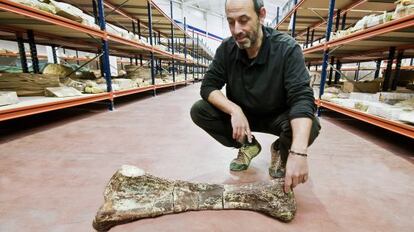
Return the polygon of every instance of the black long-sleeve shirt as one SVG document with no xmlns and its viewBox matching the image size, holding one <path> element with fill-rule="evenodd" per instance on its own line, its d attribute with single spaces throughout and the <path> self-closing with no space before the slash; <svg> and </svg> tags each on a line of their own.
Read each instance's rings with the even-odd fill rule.
<svg viewBox="0 0 414 232">
<path fill-rule="evenodd" d="M 203 99 L 207 100 L 210 93 L 215 90 L 220 90 L 225 84 L 227 98 L 240 106 L 245 113 L 256 115 L 268 115 L 279 114 L 289 110 L 289 119 L 305 117 L 310 118 L 314 115 L 316 108 L 313 92 L 309 84 L 310 78 L 304 60 L 301 48 L 292 37 L 271 28 L 263 27 L 263 39 L 262 46 L 256 58 L 250 61 L 245 50 L 239 49 L 232 37 L 225 39 L 217 50 L 214 59 L 204 77 L 201 87 L 200 93 Z"/>
</svg>

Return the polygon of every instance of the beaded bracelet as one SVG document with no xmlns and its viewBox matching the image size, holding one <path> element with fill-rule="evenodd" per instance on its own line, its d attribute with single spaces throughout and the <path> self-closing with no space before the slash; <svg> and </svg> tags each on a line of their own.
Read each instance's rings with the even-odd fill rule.
<svg viewBox="0 0 414 232">
<path fill-rule="evenodd" d="M 289 153 L 300 156 L 305 157 L 307 157 L 307 154 L 305 153 L 301 153 L 295 152 L 291 150 L 289 150 Z"/>
</svg>

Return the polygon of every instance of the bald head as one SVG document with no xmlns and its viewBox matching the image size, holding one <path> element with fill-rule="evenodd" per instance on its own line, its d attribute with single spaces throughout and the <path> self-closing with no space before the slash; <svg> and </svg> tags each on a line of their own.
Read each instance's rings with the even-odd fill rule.
<svg viewBox="0 0 414 232">
<path fill-rule="evenodd" d="M 261 37 L 261 23 L 263 23 L 266 16 L 266 12 L 264 7 L 259 4 L 263 4 L 263 0 L 226 0 L 226 4 L 225 7 L 226 11 L 226 15 L 230 30 L 235 40 L 237 45 L 242 49 L 248 49 L 256 47 L 258 41 Z M 259 9 L 257 14 L 255 10 L 255 3 Z"/>
<path fill-rule="evenodd" d="M 226 0 L 225 3 L 226 11 L 227 9 L 227 2 L 241 2 L 246 3 L 250 6 L 248 7 L 252 7 L 258 16 L 260 15 L 260 10 L 263 6 L 264 8 L 264 4 L 263 0 Z"/>
</svg>

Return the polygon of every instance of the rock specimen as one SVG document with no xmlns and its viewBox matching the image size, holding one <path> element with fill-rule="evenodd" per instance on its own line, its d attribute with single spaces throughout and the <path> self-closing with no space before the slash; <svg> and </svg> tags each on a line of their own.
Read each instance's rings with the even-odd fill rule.
<svg viewBox="0 0 414 232">
<path fill-rule="evenodd" d="M 121 90 L 124 89 L 129 89 L 137 87 L 136 83 L 135 83 L 130 79 L 120 78 L 116 78 L 118 79 L 112 79 L 112 83 L 115 84 L 119 85 L 119 87 Z"/>
<path fill-rule="evenodd" d="M 65 87 L 50 87 L 45 89 L 45 96 L 50 97 L 67 97 L 82 96 L 82 93 L 72 87 L 68 87 L 64 86 Z"/>
<path fill-rule="evenodd" d="M 45 90 L 48 87 L 60 87 L 59 76 L 55 75 L 38 74 L 24 73 L 0 73 L 0 91 L 9 91 L 16 92 L 18 96 L 44 96 Z"/>
<path fill-rule="evenodd" d="M 283 179 L 275 179 L 265 183 L 257 183 L 234 185 L 226 185 L 194 183 L 182 181 L 173 181 L 153 176 L 146 173 L 142 170 L 133 166 L 125 165 L 113 175 L 106 188 L 104 194 L 105 201 L 99 210 L 93 223 L 93 227 L 99 231 L 106 231 L 114 226 L 140 219 L 194 210 L 208 210 L 237 209 L 257 211 L 285 222 L 291 221 L 294 217 L 296 210 L 296 204 L 293 193 L 285 194 L 283 191 Z"/>
<path fill-rule="evenodd" d="M 60 79 L 60 80 L 63 84 L 69 78 L 76 80 L 82 79 L 87 80 L 95 80 L 97 79 L 94 73 L 85 68 L 79 68 L 79 66 L 74 64 L 71 65 L 67 64 L 66 65 L 60 64 L 50 64 L 50 63 L 45 66 L 43 70 L 42 69 L 43 74 L 50 74 L 59 75 Z"/>
<path fill-rule="evenodd" d="M 0 106 L 15 104 L 17 104 L 19 101 L 18 97 L 16 93 L 17 92 L 7 91 L 0 91 Z"/>
<path fill-rule="evenodd" d="M 45 74 L 48 74 L 57 75 L 60 77 L 68 77 L 72 72 L 73 74 L 73 69 L 70 67 L 64 65 L 58 64 L 47 64 L 42 71 L 44 75 Z"/>
<path fill-rule="evenodd" d="M 151 77 L 150 69 L 142 66 L 130 65 L 126 65 L 124 66 L 126 73 L 126 78 L 134 80 L 135 79 L 139 78 L 145 80 L 149 80 Z"/>
</svg>

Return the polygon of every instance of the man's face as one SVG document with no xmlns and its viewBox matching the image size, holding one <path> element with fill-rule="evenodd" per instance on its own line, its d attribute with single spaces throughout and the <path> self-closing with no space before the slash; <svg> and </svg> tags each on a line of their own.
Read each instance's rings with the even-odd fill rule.
<svg viewBox="0 0 414 232">
<path fill-rule="evenodd" d="M 226 13 L 227 19 L 231 33 L 237 44 L 240 49 L 247 49 L 256 43 L 258 37 L 259 31 L 261 28 L 260 24 L 260 20 L 254 9 L 254 5 L 252 0 L 227 0 L 226 9 Z"/>
</svg>

